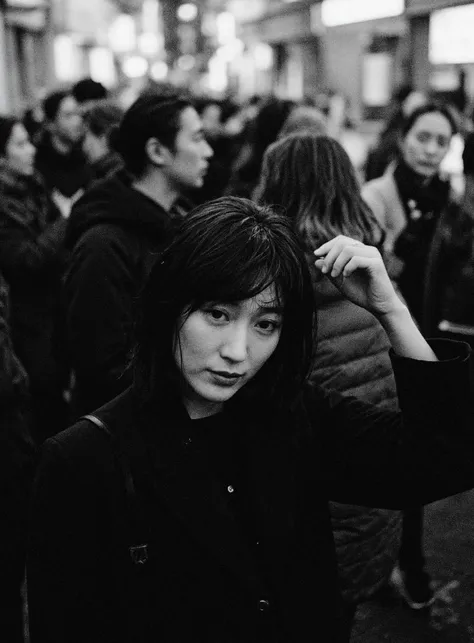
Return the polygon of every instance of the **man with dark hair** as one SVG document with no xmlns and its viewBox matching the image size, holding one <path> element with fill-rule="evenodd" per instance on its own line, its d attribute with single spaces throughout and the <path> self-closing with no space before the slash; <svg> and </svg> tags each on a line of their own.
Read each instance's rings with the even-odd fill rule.
<svg viewBox="0 0 474 643">
<path fill-rule="evenodd" d="M 108 99 L 108 94 L 107 90 L 102 83 L 95 81 L 91 78 L 84 78 L 75 84 L 72 89 L 72 94 L 77 102 L 81 105 L 86 105 L 94 101 Z"/>
<path fill-rule="evenodd" d="M 73 203 L 80 195 L 89 182 L 91 177 L 87 162 L 81 147 L 83 135 L 83 123 L 78 103 L 72 94 L 67 91 L 55 91 L 47 96 L 44 102 L 44 110 L 46 121 L 46 125 L 37 142 L 36 167 L 42 174 L 56 204 L 64 215 L 68 215 Z"/>
<path fill-rule="evenodd" d="M 75 385 L 73 393 L 73 410 L 79 415 L 92 411 L 121 392 L 130 384 L 131 374 L 125 371 L 132 344 L 131 336 L 136 298 L 158 254 L 171 238 L 177 221 L 184 214 L 177 202 L 185 191 L 202 185 L 212 151 L 204 138 L 200 118 L 191 103 L 181 94 L 146 92 L 127 111 L 113 137 L 114 148 L 122 155 L 125 168 L 94 184 L 74 207 L 67 226 L 66 245 L 72 252 L 65 280 L 65 298 L 67 310 L 67 330 L 70 356 L 75 375 Z"/>
</svg>

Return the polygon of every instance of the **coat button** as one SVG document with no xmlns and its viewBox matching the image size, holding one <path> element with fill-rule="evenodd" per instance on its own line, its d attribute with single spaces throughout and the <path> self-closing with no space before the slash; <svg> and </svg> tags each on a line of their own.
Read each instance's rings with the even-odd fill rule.
<svg viewBox="0 0 474 643">
<path fill-rule="evenodd" d="M 270 607 L 270 603 L 269 601 L 265 599 L 261 599 L 258 603 L 258 608 L 260 612 L 264 612 L 268 610 Z"/>
</svg>

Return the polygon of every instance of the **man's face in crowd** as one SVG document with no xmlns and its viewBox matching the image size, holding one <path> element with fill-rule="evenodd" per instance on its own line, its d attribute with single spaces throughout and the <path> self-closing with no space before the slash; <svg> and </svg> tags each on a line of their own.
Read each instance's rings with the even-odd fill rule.
<svg viewBox="0 0 474 643">
<path fill-rule="evenodd" d="M 201 187 L 208 168 L 208 160 L 213 154 L 212 149 L 206 141 L 204 135 L 201 121 L 195 109 L 190 106 L 183 109 L 180 115 L 180 128 L 176 136 L 174 150 L 171 150 L 167 161 L 163 168 L 169 180 L 179 191 Z"/>
<path fill-rule="evenodd" d="M 72 144 L 78 143 L 81 139 L 83 135 L 83 120 L 81 114 L 79 105 L 73 96 L 69 95 L 64 98 L 61 102 L 54 122 L 54 131 L 56 135 L 66 142 Z"/>
</svg>

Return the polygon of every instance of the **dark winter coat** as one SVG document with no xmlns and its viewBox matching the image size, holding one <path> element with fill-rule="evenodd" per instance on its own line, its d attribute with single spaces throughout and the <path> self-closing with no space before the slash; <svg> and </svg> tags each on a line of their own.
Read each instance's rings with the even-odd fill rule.
<svg viewBox="0 0 474 643">
<path fill-rule="evenodd" d="M 54 146 L 51 140 L 51 134 L 46 128 L 41 134 L 36 145 L 36 156 L 35 163 L 37 169 L 43 177 L 49 191 L 51 192 L 55 189 L 69 199 L 74 196 L 77 192 L 86 188 L 91 181 L 93 177 L 92 173 L 85 156 L 80 146 L 74 147 L 69 153 L 65 154 L 58 151 Z"/>
<path fill-rule="evenodd" d="M 230 402 L 222 417 L 222 432 L 234 424 L 246 447 L 240 464 L 249 484 L 248 502 L 254 507 L 258 545 L 243 538 L 229 504 L 234 484 L 213 474 L 205 453 L 188 437 L 193 434 L 192 423 L 183 409 L 168 392 L 149 409 L 139 406 L 130 390 L 98 412 L 118 441 L 115 447 L 103 431 L 84 420 L 45 444 L 33 509 L 28 574 L 31 642 L 108 643 L 119 641 L 175 643 L 311 643 L 318 640 L 334 641 L 337 598 L 336 564 L 327 499 L 395 508 L 427 502 L 473 487 L 474 433 L 468 411 L 467 346 L 449 342 L 435 347 L 442 363 L 393 358 L 403 417 L 341 396 L 326 399 L 311 389 L 292 411 L 273 413 L 271 409 L 255 410 Z M 126 503 L 125 482 L 133 479 L 148 529 L 134 528 Z M 134 564 L 128 547 L 147 544 L 144 564 Z M 122 474 L 128 462 L 132 477 Z"/>
<path fill-rule="evenodd" d="M 27 374 L 14 352 L 9 323 L 10 321 L 8 291 L 6 283 L 0 274 L 0 518 L 1 522 L 0 537 L 0 592 L 2 599 L 0 606 L 0 621 L 2 625 L 2 639 L 6 641 L 18 640 L 22 625 L 20 591 L 24 573 L 26 546 L 28 502 L 32 484 L 35 455 L 33 441 L 30 434 L 28 409 L 29 403 Z"/>
<path fill-rule="evenodd" d="M 427 278 L 425 286 L 424 308 L 425 330 L 431 336 L 437 336 L 440 331 L 464 336 L 467 341 L 474 343 L 474 212 L 469 212 L 461 205 L 452 203 L 442 214 L 435 232 L 427 266 Z"/>
<path fill-rule="evenodd" d="M 386 333 L 373 315 L 349 301 L 326 279 L 313 281 L 318 309 L 318 342 L 310 381 L 326 390 L 336 390 L 345 395 L 350 395 L 390 410 L 398 410 L 398 401 L 394 376 L 389 354 L 390 345 Z M 331 514 L 335 540 L 342 594 L 346 601 L 356 603 L 371 596 L 385 583 L 398 557 L 401 532 L 401 518 L 399 512 L 381 509 L 330 503 Z"/>
<path fill-rule="evenodd" d="M 64 371 L 60 356 L 61 344 L 60 287 L 65 255 L 63 245 L 66 223 L 52 203 L 39 176 L 19 176 L 4 163 L 0 165 L 0 268 L 10 287 L 11 309 L 11 325 L 14 348 L 29 376 L 32 393 L 39 396 L 61 389 Z"/>
<path fill-rule="evenodd" d="M 132 187 L 131 178 L 123 171 L 94 184 L 73 208 L 68 225 L 66 244 L 72 252 L 65 278 L 65 299 L 68 343 L 71 363 L 75 374 L 75 388 L 73 394 L 73 405 L 78 416 L 91 411 L 116 396 L 130 384 L 130 374 L 124 373 L 132 345 L 132 330 L 137 297 L 158 254 L 170 239 L 176 219 L 155 202 Z"/>
</svg>

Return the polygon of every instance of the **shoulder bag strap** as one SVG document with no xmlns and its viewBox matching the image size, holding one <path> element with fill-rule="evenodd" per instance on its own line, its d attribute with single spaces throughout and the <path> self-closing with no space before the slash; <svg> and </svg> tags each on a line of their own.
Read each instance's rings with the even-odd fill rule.
<svg viewBox="0 0 474 643">
<path fill-rule="evenodd" d="M 105 422 L 97 416 L 92 414 L 88 414 L 80 418 L 88 421 L 104 432 L 111 441 L 114 446 L 114 453 L 120 468 L 124 482 L 128 515 L 129 530 L 130 542 L 137 543 L 129 547 L 130 554 L 133 562 L 138 565 L 142 565 L 148 561 L 148 539 L 149 533 L 148 522 L 145 518 L 145 512 L 136 492 L 135 484 L 130 465 L 129 459 L 122 446 L 119 436 L 113 433 Z"/>
</svg>

